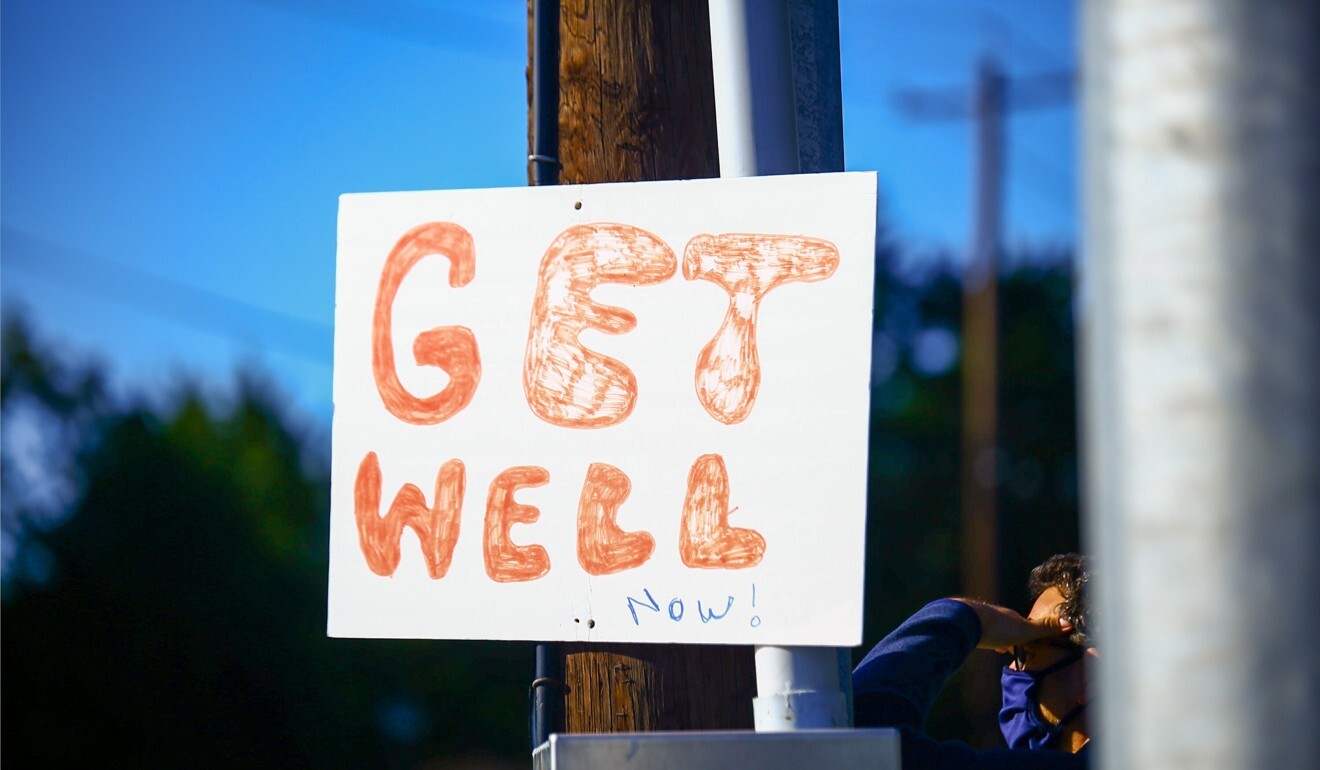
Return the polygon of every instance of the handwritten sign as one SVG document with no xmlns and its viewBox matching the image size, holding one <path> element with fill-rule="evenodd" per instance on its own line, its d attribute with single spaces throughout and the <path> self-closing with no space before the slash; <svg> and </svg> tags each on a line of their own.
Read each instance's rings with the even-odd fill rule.
<svg viewBox="0 0 1320 770">
<path fill-rule="evenodd" d="M 876 185 L 873 174 L 846 174 L 487 190 L 344 195 L 340 205 L 335 351 L 329 631 L 332 636 L 832 645 L 860 644 Z"/>
</svg>

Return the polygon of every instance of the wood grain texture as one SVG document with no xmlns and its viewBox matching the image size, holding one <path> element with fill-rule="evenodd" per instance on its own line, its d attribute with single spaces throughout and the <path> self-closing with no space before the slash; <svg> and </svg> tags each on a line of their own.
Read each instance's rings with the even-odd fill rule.
<svg viewBox="0 0 1320 770">
<path fill-rule="evenodd" d="M 570 689 L 566 699 L 566 726 L 569 733 L 604 732 L 642 732 L 670 730 L 750 729 L 753 725 L 752 699 L 755 695 L 755 666 L 751 648 L 743 646 L 632 644 L 606 645 L 566 645 L 565 677 Z"/>
<path fill-rule="evenodd" d="M 561 184 L 571 184 L 717 177 L 719 173 L 708 11 L 706 0 L 561 0 L 560 23 L 560 136 Z M 753 725 L 752 702 L 756 690 L 752 647 L 636 644 L 585 645 L 565 645 L 566 727 L 569 733 L 710 729 L 750 729 Z"/>
<path fill-rule="evenodd" d="M 563 184 L 715 177 L 719 173 L 713 86 L 711 75 L 709 12 L 705 0 L 562 0 L 561 9 L 560 152 Z"/>
</svg>

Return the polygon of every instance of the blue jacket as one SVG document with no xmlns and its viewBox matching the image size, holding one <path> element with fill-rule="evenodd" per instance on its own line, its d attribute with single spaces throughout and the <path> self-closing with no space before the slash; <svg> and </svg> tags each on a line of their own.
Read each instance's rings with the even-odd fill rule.
<svg viewBox="0 0 1320 770">
<path fill-rule="evenodd" d="M 977 770 L 1074 770 L 1088 767 L 1087 750 L 1076 754 L 1056 751 L 995 749 L 977 751 L 963 741 L 937 741 L 921 731 L 933 702 L 949 677 L 960 667 L 981 638 L 981 624 L 974 610 L 959 601 L 944 599 L 930 603 L 877 644 L 852 673 L 857 727 L 897 727 L 901 730 L 903 770 L 950 770 L 966 768 Z"/>
</svg>

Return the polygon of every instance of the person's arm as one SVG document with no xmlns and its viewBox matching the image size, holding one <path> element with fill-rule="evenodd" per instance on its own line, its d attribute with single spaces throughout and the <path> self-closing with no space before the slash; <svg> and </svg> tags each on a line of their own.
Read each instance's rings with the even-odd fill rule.
<svg viewBox="0 0 1320 770">
<path fill-rule="evenodd" d="M 884 724 L 921 728 L 935 699 L 947 680 L 962 664 L 972 649 L 977 648 L 1008 652 L 1014 645 L 1071 632 L 1071 621 L 1056 616 L 1031 621 L 1012 610 L 974 600 L 956 598 L 933 601 L 906 621 L 877 645 L 854 671 L 853 681 L 857 724 L 881 724 L 874 719 L 882 719 Z"/>
<path fill-rule="evenodd" d="M 981 639 L 982 629 L 978 613 L 967 604 L 954 599 L 942 599 L 929 604 L 906 621 L 876 645 L 853 672 L 855 721 L 858 726 L 896 726 L 920 730 L 936 698 L 947 680 L 962 664 Z"/>
<path fill-rule="evenodd" d="M 1010 609 L 971 599 L 956 598 L 953 600 L 965 604 L 976 613 L 981 627 L 981 636 L 976 644 L 977 648 L 1009 653 L 1015 645 L 1049 637 L 1069 634 L 1074 630 L 1070 619 L 1056 615 L 1030 620 Z"/>
<path fill-rule="evenodd" d="M 901 730 L 903 766 L 905 770 L 1077 770 L 1087 767 L 1086 757 L 1054 751 L 1026 751 L 1005 749 L 977 751 L 963 741 L 938 741 L 923 733 L 923 724 L 940 690 L 974 648 L 1007 649 L 1016 644 L 1063 633 L 1059 620 L 1028 621 L 1011 610 L 970 600 L 942 599 L 927 605 L 874 647 L 853 672 L 855 722 L 858 727 L 882 726 L 895 727 Z"/>
</svg>

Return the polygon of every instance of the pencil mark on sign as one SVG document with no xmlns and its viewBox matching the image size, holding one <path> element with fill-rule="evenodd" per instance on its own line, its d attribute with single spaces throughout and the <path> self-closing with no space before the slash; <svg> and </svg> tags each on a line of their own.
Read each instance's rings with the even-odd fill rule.
<svg viewBox="0 0 1320 770">
<path fill-rule="evenodd" d="M 591 289 L 602 283 L 622 283 L 637 286 L 661 283 L 677 271 L 677 260 L 672 250 L 659 238 L 639 228 L 625 224 L 599 223 L 576 225 L 564 230 L 549 247 L 541 262 L 536 296 L 533 305 L 523 370 L 524 393 L 530 408 L 539 418 L 554 425 L 573 428 L 600 428 L 620 423 L 632 413 L 638 393 L 636 376 L 623 362 L 588 349 L 579 342 L 580 333 L 589 329 L 609 334 L 627 333 L 636 327 L 637 317 L 623 308 L 595 303 L 589 296 Z"/>
<path fill-rule="evenodd" d="M 839 252 L 834 244 L 826 240 L 800 236 L 740 233 L 717 235 L 700 234 L 689 241 L 684 251 L 683 274 L 687 280 L 707 280 L 723 288 L 729 296 L 729 306 L 719 330 L 699 354 L 694 379 L 699 401 L 710 415 L 724 424 L 734 424 L 746 420 L 754 405 L 762 378 L 756 339 L 757 315 L 761 301 L 772 289 L 785 283 L 822 281 L 833 274 L 839 263 Z"/>
</svg>

